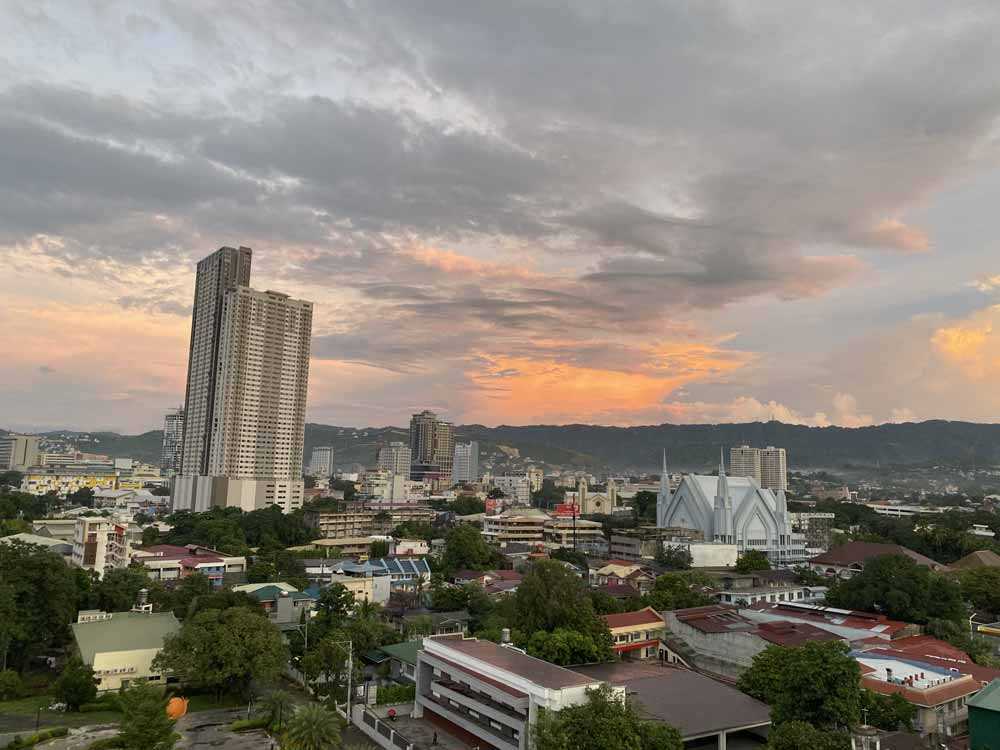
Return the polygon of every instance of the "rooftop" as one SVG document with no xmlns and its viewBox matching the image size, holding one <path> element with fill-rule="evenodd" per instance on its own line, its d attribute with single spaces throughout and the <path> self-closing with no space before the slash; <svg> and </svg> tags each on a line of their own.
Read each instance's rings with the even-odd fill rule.
<svg viewBox="0 0 1000 750">
<path fill-rule="evenodd" d="M 596 681 L 576 672 L 530 656 L 516 649 L 505 647 L 489 641 L 472 638 L 459 638 L 450 636 L 425 638 L 425 644 L 429 641 L 447 651 L 453 653 L 452 660 L 459 660 L 466 657 L 482 661 L 518 677 L 528 680 L 545 688 L 558 689 L 577 686 L 590 685 Z"/>
<path fill-rule="evenodd" d="M 841 640 L 835 634 L 807 623 L 798 623 L 786 621 L 777 621 L 775 622 L 760 623 L 757 627 L 756 632 L 761 638 L 777 645 L 786 646 L 796 646 L 815 641 L 828 641 Z"/>
<path fill-rule="evenodd" d="M 162 647 L 165 637 L 179 630 L 180 624 L 172 612 L 158 613 L 116 612 L 108 619 L 71 624 L 72 631 L 84 662 L 92 665 L 97 653 L 158 649 Z"/>
<path fill-rule="evenodd" d="M 417 660 L 417 654 L 422 645 L 420 640 L 411 640 L 395 644 L 383 646 L 380 649 L 389 656 L 409 665 L 415 665 Z"/>
<path fill-rule="evenodd" d="M 756 628 L 756 624 L 739 614 L 738 610 L 730 605 L 717 604 L 678 610 L 672 612 L 678 621 L 705 633 L 745 632 L 752 631 Z"/>
<path fill-rule="evenodd" d="M 858 541 L 852 541 L 835 547 L 809 560 L 810 563 L 824 565 L 849 566 L 853 564 L 863 564 L 869 560 L 877 557 L 889 555 L 899 555 L 907 557 L 920 565 L 934 569 L 943 568 L 941 564 L 921 554 L 900 545 Z"/>
<path fill-rule="evenodd" d="M 650 606 L 637 611 L 615 614 L 607 614 L 602 616 L 609 629 L 613 630 L 617 628 L 633 627 L 643 625 L 649 625 L 664 626 L 664 621 L 660 614 Z"/>
<path fill-rule="evenodd" d="M 626 662 L 622 661 L 574 668 L 577 672 L 593 680 L 607 681 L 616 686 L 624 686 L 648 718 L 676 726 L 685 739 L 732 729 L 765 726 L 771 722 L 769 707 L 734 688 L 695 672 L 646 662 Z"/>
<path fill-rule="evenodd" d="M 973 697 L 966 702 L 968 706 L 1000 712 L 1000 680 L 994 680 Z"/>
<path fill-rule="evenodd" d="M 948 566 L 950 570 L 963 570 L 974 569 L 984 567 L 1000 567 L 1000 555 L 991 550 L 979 550 L 969 554 Z"/>
</svg>

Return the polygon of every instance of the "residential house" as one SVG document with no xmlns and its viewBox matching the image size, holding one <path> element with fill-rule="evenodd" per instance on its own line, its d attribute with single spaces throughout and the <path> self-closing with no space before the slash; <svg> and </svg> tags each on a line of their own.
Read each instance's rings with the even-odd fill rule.
<svg viewBox="0 0 1000 750">
<path fill-rule="evenodd" d="M 394 591 L 401 590 L 410 591 L 429 584 L 431 576 L 430 566 L 426 559 L 420 558 L 408 558 L 397 555 L 392 557 L 372 559 L 367 562 L 373 567 L 381 569 L 390 577 L 390 588 Z"/>
<path fill-rule="evenodd" d="M 652 588 L 655 582 L 655 576 L 648 568 L 633 562 L 621 560 L 610 560 L 600 568 L 590 570 L 590 586 L 601 587 L 616 584 L 628 584 L 634 587 L 642 594 L 648 593 Z"/>
<path fill-rule="evenodd" d="M 381 651 L 389 656 L 390 668 L 390 676 L 394 681 L 405 684 L 414 684 L 417 664 L 417 655 L 422 645 L 422 639 L 417 639 L 380 647 Z"/>
<path fill-rule="evenodd" d="M 970 748 L 976 749 L 1000 747 L 1000 680 L 995 680 L 977 694 L 966 701 L 968 716 Z"/>
<path fill-rule="evenodd" d="M 621 657 L 638 659 L 657 658 L 660 651 L 661 640 L 667 630 L 664 621 L 658 612 L 651 607 L 647 607 L 639 611 L 602 615 L 612 637 L 614 652 Z"/>
<path fill-rule="evenodd" d="M 176 581 L 193 574 L 200 573 L 208 579 L 214 588 L 221 588 L 228 577 L 240 576 L 247 571 L 246 557 L 226 554 L 210 548 L 198 545 L 188 545 L 184 546 L 161 544 L 134 550 L 132 557 L 133 561 L 141 563 L 153 580 L 168 581 Z"/>
<path fill-rule="evenodd" d="M 293 629 L 311 617 L 317 598 L 308 592 L 303 592 L 286 583 L 279 583 L 251 584 L 233 587 L 233 591 L 243 591 L 259 602 L 271 622 L 281 629 Z"/>
<path fill-rule="evenodd" d="M 134 682 L 162 682 L 164 675 L 152 668 L 152 662 L 163 646 L 166 637 L 179 632 L 180 624 L 172 612 L 154 613 L 150 611 L 109 613 L 96 610 L 79 611 L 77 622 L 71 626 L 76 648 L 83 662 L 94 670 L 98 688 L 100 692 L 116 691 Z"/>
<path fill-rule="evenodd" d="M 411 609 L 391 619 L 403 635 L 435 636 L 444 635 L 463 635 L 467 633 L 470 616 L 468 610 L 459 610 L 448 612 L 439 612 L 422 609 Z"/>
</svg>

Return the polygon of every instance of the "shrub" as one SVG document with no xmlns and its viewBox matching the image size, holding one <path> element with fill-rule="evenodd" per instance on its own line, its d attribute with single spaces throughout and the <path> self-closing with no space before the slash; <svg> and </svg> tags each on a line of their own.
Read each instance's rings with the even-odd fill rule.
<svg viewBox="0 0 1000 750">
<path fill-rule="evenodd" d="M 88 745 L 86 750 L 113 750 L 119 748 L 124 748 L 125 744 L 124 741 L 120 735 L 116 735 L 116 736 L 104 738 L 97 740 Z"/>
<path fill-rule="evenodd" d="M 0 671 L 0 700 L 12 700 L 24 696 L 26 691 L 25 686 L 20 676 L 16 671 L 10 670 Z"/>
<path fill-rule="evenodd" d="M 69 731 L 67 727 L 56 727 L 54 728 L 46 729 L 25 737 L 15 736 L 13 740 L 5 747 L 9 750 L 20 748 L 27 748 L 32 747 L 37 744 L 54 738 L 66 736 Z"/>
<path fill-rule="evenodd" d="M 264 716 L 250 719 L 238 720 L 229 725 L 229 729 L 234 732 L 247 731 L 267 728 L 270 723 L 270 717 Z"/>
<path fill-rule="evenodd" d="M 393 685 L 378 687 L 376 697 L 376 704 L 379 705 L 405 703 L 412 702 L 415 697 L 415 685 Z"/>
</svg>

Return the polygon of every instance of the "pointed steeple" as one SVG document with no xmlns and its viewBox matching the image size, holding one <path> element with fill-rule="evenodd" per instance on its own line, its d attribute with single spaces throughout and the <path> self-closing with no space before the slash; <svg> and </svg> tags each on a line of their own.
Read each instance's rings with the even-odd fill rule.
<svg viewBox="0 0 1000 750">
<path fill-rule="evenodd" d="M 724 449 L 720 447 L 720 460 L 716 498 L 716 503 L 720 498 L 725 505 L 731 506 L 731 499 L 728 485 L 728 481 L 725 472 L 724 453 Z"/>
<path fill-rule="evenodd" d="M 664 447 L 663 452 L 662 465 L 660 482 L 659 495 L 667 499 L 670 495 L 669 475 L 667 469 L 666 452 Z"/>
<path fill-rule="evenodd" d="M 715 523 L 714 534 L 715 540 L 725 543 L 732 543 L 733 538 L 732 523 L 732 501 L 730 495 L 727 478 L 725 473 L 724 454 L 724 449 L 720 448 L 720 460 L 717 489 L 714 505 L 714 515 Z"/>
<path fill-rule="evenodd" d="M 783 489 L 779 489 L 776 494 L 776 513 L 783 514 L 787 512 L 787 500 L 785 492 Z"/>
</svg>

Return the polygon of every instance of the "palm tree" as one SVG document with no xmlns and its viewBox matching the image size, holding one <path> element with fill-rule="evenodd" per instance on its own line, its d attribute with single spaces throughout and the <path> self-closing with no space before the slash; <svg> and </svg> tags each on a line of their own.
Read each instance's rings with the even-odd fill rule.
<svg viewBox="0 0 1000 750">
<path fill-rule="evenodd" d="M 317 704 L 308 704 L 299 707 L 288 722 L 286 736 L 288 747 L 297 750 L 341 750 L 341 721 L 338 716 Z"/>
<path fill-rule="evenodd" d="M 274 689 L 264 700 L 263 705 L 268 714 L 271 726 L 280 731 L 282 727 L 293 714 L 294 704 L 292 697 L 288 692 L 278 689 Z"/>
</svg>

